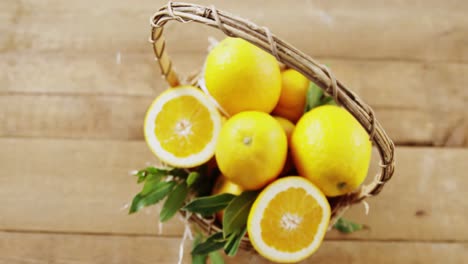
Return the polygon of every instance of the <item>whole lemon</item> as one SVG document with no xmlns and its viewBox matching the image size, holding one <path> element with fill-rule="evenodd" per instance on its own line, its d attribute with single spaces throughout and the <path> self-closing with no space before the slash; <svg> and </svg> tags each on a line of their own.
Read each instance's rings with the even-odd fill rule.
<svg viewBox="0 0 468 264">
<path fill-rule="evenodd" d="M 285 132 L 279 123 L 272 117 L 266 113 L 255 111 L 245 111 L 233 116 L 225 123 L 220 132 L 215 152 L 215 157 L 220 170 L 224 176 L 232 182 L 237 184 L 246 190 L 255 190 L 261 188 L 276 178 L 281 172 L 287 156 L 287 140 Z"/>
<path fill-rule="evenodd" d="M 212 191 L 212 195 L 215 195 L 227 193 L 235 195 L 239 195 L 242 193 L 243 189 L 238 185 L 230 181 L 226 178 L 224 176 L 220 175 L 217 179 L 214 186 Z M 216 213 L 216 216 L 219 222 L 222 222 L 223 217 L 224 213 L 224 210 L 223 210 Z"/>
<path fill-rule="evenodd" d="M 295 123 L 303 115 L 306 102 L 306 98 L 307 90 L 309 86 L 309 80 L 300 73 L 292 69 L 289 69 L 282 72 L 282 84 L 280 97 L 278 103 L 274 109 L 273 114 L 286 118 Z"/>
<path fill-rule="evenodd" d="M 293 130 L 294 130 L 295 126 L 291 121 L 285 118 L 277 116 L 273 116 L 281 126 L 285 132 L 287 137 L 288 144 L 289 146 L 290 142 Z"/>
<path fill-rule="evenodd" d="M 280 117 L 277 116 L 273 116 L 282 127 L 285 132 L 287 137 L 288 147 L 288 152 L 286 161 L 282 171 L 280 175 L 287 175 L 294 168 L 293 165 L 291 154 L 289 148 L 291 141 L 292 134 L 294 130 L 295 126 L 292 122 L 287 119 Z"/>
<path fill-rule="evenodd" d="M 367 174 L 371 156 L 371 149 L 372 145 L 368 135 L 364 129 L 354 117 L 344 109 L 337 106 L 325 105 L 314 109 L 305 114 L 298 122 L 292 135 L 291 144 L 291 148 L 295 165 L 300 175 L 306 177 L 319 187 L 327 196 L 338 196 L 355 190 L 364 180 Z"/>
<path fill-rule="evenodd" d="M 260 111 L 268 113 L 271 112 L 277 103 L 281 92 L 281 73 L 277 61 L 273 56 L 243 39 L 237 38 L 226 38 L 217 45 L 209 54 L 206 60 L 204 76 L 207 90 L 210 94 L 228 114 L 233 115 L 242 111 L 251 110 Z"/>
</svg>

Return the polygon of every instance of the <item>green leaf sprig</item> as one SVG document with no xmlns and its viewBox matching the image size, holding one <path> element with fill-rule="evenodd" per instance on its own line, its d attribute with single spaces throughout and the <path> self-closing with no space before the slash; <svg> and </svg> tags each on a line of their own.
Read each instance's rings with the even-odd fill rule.
<svg viewBox="0 0 468 264">
<path fill-rule="evenodd" d="M 245 227 L 247 223 L 247 219 L 252 205 L 259 193 L 255 191 L 245 191 L 240 195 L 236 197 L 230 202 L 225 211 L 223 219 L 223 234 L 226 239 L 229 236 L 234 233 L 238 233 Z"/>
<path fill-rule="evenodd" d="M 192 264 L 206 264 L 206 263 L 208 256 L 207 254 L 192 254 Z M 203 240 L 203 235 L 200 233 L 198 233 L 195 237 L 193 243 L 193 249 L 197 247 Z"/>
<path fill-rule="evenodd" d="M 199 233 L 195 238 L 193 243 L 192 256 L 192 264 L 206 264 L 208 258 L 210 259 L 210 263 L 215 264 L 223 264 L 225 263 L 223 258 L 219 251 L 217 251 L 223 247 L 218 247 L 218 250 L 216 250 L 215 251 L 216 246 L 211 246 L 211 248 L 204 246 L 200 246 L 200 244 L 205 243 L 209 240 L 214 242 L 216 244 L 215 240 L 216 234 L 205 240 L 203 240 L 203 236 Z"/>
<path fill-rule="evenodd" d="M 229 204 L 236 196 L 232 194 L 226 193 L 221 194 L 196 198 L 195 198 L 182 209 L 194 213 L 198 213 L 204 216 L 210 216 L 221 210 L 225 209 Z"/>
<path fill-rule="evenodd" d="M 212 235 L 203 242 L 199 243 L 192 251 L 192 255 L 208 254 L 217 250 L 224 249 L 224 251 L 228 256 L 232 256 L 236 255 L 242 239 L 247 231 L 247 219 L 252 205 L 259 193 L 255 191 L 247 191 L 237 196 L 228 194 L 224 194 L 198 198 L 194 200 L 183 208 L 184 210 L 205 215 L 212 214 L 225 208 L 223 220 L 223 230 Z"/>
<path fill-rule="evenodd" d="M 364 225 L 352 222 L 352 221 L 343 218 L 339 218 L 332 228 L 334 228 L 343 233 L 347 234 L 355 232 L 363 229 L 364 227 Z"/>
<path fill-rule="evenodd" d="M 174 188 L 168 196 L 164 204 L 160 213 L 160 222 L 164 222 L 172 218 L 183 205 L 186 198 L 188 194 L 189 190 L 188 186 L 186 182 L 182 182 Z"/>
<path fill-rule="evenodd" d="M 152 167 L 147 168 L 139 171 L 135 174 L 138 183 L 143 183 L 143 189 L 133 199 L 129 210 L 129 214 L 135 213 L 145 207 L 156 204 L 167 197 L 167 198 L 160 213 L 160 221 L 163 222 L 168 220 L 173 217 L 176 212 L 181 208 L 189 192 L 189 187 L 186 181 L 189 176 L 192 175 L 191 183 L 192 182 L 196 181 L 196 177 L 191 173 L 182 169 L 164 169 Z M 167 181 L 169 176 L 173 177 L 173 180 Z"/>
<path fill-rule="evenodd" d="M 212 188 L 213 178 L 206 177 L 205 173 L 206 167 L 201 166 L 197 171 L 190 171 L 182 169 L 165 169 L 149 167 L 136 173 L 137 183 L 143 183 L 142 190 L 134 198 L 130 207 L 129 213 L 131 214 L 136 212 L 147 206 L 153 205 L 165 199 L 160 215 L 160 221 L 164 222 L 170 219 L 180 210 L 184 210 L 191 213 L 196 213 L 206 217 L 215 215 L 218 212 L 225 210 L 223 220 L 223 230 L 212 235 L 205 239 L 198 238 L 194 243 L 194 247 L 192 251 L 192 259 L 193 263 L 203 263 L 209 258 L 212 263 L 224 263 L 222 257 L 218 251 L 223 249 L 227 256 L 234 256 L 237 252 L 241 242 L 247 231 L 247 219 L 252 205 L 258 195 L 257 191 L 247 191 L 242 193 L 238 196 L 227 193 L 209 196 L 201 196 L 194 199 L 186 205 L 185 202 L 189 194 L 194 194 L 203 195 L 198 192 L 201 186 Z"/>
<path fill-rule="evenodd" d="M 324 105 L 336 105 L 336 103 L 333 98 L 334 97 L 328 96 L 326 95 L 323 90 L 314 83 L 310 82 L 307 92 L 306 97 L 306 103 L 305 107 L 304 112 L 305 113 L 316 107 Z"/>
<path fill-rule="evenodd" d="M 214 251 L 208 254 L 211 264 L 223 264 L 225 263 L 223 258 L 219 251 Z"/>
</svg>

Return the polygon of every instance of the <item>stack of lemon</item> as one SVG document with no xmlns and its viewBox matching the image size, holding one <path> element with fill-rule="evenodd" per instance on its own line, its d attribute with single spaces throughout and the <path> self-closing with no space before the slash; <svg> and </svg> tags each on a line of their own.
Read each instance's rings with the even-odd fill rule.
<svg viewBox="0 0 468 264">
<path fill-rule="evenodd" d="M 150 148 L 161 161 L 178 168 L 191 168 L 204 164 L 214 157 L 222 174 L 213 190 L 213 194 L 226 193 L 238 194 L 247 190 L 261 190 L 250 211 L 247 224 L 248 235 L 255 249 L 266 258 L 280 262 L 296 262 L 308 257 L 319 247 L 327 229 L 331 213 L 327 197 L 339 196 L 355 190 L 363 181 L 367 173 L 371 152 L 371 143 L 365 130 L 346 110 L 334 105 L 321 106 L 304 113 L 309 82 L 304 76 L 292 69 L 282 71 L 274 57 L 257 47 L 241 39 L 227 38 L 219 43 L 209 54 L 206 60 L 204 76 L 205 92 L 198 88 L 189 86 L 170 88 L 159 96 L 150 107 L 145 118 L 145 138 Z"/>
</svg>

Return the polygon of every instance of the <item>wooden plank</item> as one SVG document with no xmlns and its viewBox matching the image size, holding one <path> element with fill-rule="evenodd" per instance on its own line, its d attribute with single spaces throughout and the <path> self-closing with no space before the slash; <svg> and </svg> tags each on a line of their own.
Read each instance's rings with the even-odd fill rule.
<svg viewBox="0 0 468 264">
<path fill-rule="evenodd" d="M 219 8 L 252 20 L 260 25 L 267 25 L 277 35 L 296 45 L 300 49 L 311 55 L 324 57 L 389 59 L 466 62 L 468 58 L 468 49 L 466 43 L 468 36 L 468 17 L 464 14 L 467 7 L 466 1 L 444 1 L 444 4 L 436 1 L 402 1 L 385 5 L 366 0 L 351 3 L 344 1 L 330 3 L 304 0 L 293 5 L 285 5 L 283 1 L 255 0 L 245 4 L 229 1 L 217 3 Z M 0 51 L 6 52 L 30 50 L 35 51 L 61 52 L 69 50 L 79 54 L 89 52 L 103 54 L 114 54 L 118 51 L 148 51 L 146 42 L 149 28 L 148 17 L 167 1 L 163 0 L 142 2 L 137 5 L 125 2 L 119 3 L 107 0 L 98 6 L 89 0 L 66 4 L 56 0 L 42 1 L 9 1 L 2 3 L 0 22 Z M 169 37 L 171 50 L 178 52 L 182 50 L 193 51 L 205 50 L 206 38 L 210 35 L 220 36 L 219 31 L 209 30 L 199 25 L 188 24 L 175 26 L 171 25 Z M 187 40 L 191 40 L 190 45 L 186 45 Z M 203 0 L 203 4 L 212 3 Z"/>
<path fill-rule="evenodd" d="M 33 137 L 43 137 L 105 139 L 126 139 L 130 140 L 143 138 L 143 123 L 145 112 L 151 102 L 152 97 L 124 97 L 118 96 L 114 97 L 104 96 L 79 96 L 15 95 L 13 96 L 0 96 L 0 117 L 1 123 L 0 134 L 4 136 Z"/>
<path fill-rule="evenodd" d="M 139 237 L 117 236 L 47 234 L 8 233 L 2 232 L 0 236 L 0 262 L 5 263 L 110 263 L 177 263 L 180 238 Z M 347 241 L 326 241 L 312 257 L 302 262 L 303 264 L 310 263 L 377 263 L 381 264 L 394 263 L 408 264 L 427 263 L 443 263 L 460 264 L 464 263 L 468 257 L 468 244 L 462 243 L 375 242 L 371 241 L 367 242 Z M 257 255 L 241 251 L 235 258 L 226 258 L 227 263 L 271 263 Z M 183 263 L 190 263 L 190 243 L 188 240 L 185 247 Z"/>
<path fill-rule="evenodd" d="M 26 53 L 16 53 L 0 54 L 0 93 L 18 92 L 29 93 L 117 94 L 122 95 L 152 95 L 165 89 L 167 85 L 162 78 L 149 50 L 145 53 L 116 53 L 110 56 L 86 54 L 82 55 L 72 54 L 48 55 L 48 56 Z M 462 110 L 468 101 L 468 76 L 464 73 L 468 71 L 468 64 L 449 63 L 431 64 L 412 62 L 388 61 L 370 61 L 342 60 L 322 58 L 321 62 L 330 66 L 339 80 L 346 84 L 370 104 L 379 106 L 427 109 Z M 184 76 L 201 68 L 206 52 L 196 53 L 183 53 L 174 55 L 174 65 Z"/>
<path fill-rule="evenodd" d="M 321 263 L 325 264 L 346 263 L 354 264 L 363 263 L 377 263 L 381 264 L 406 263 L 422 264 L 425 263 L 444 263 L 445 260 L 448 263 L 465 263 L 468 253 L 466 244 L 421 243 L 407 242 L 403 243 L 385 242 L 358 242 L 351 241 L 349 242 L 325 242 L 316 254 L 309 259 L 300 263 Z"/>
<path fill-rule="evenodd" d="M 468 187 L 468 181 L 465 176 L 468 169 L 468 149 L 420 148 L 397 148 L 396 155 L 396 170 L 394 176 L 379 196 L 367 199 L 370 210 L 367 216 L 364 204 L 356 205 L 346 212 L 344 217 L 365 225 L 369 229 L 348 235 L 341 234 L 334 230 L 327 235 L 335 239 L 353 239 L 384 238 L 388 236 L 394 239 L 414 239 L 427 241 L 436 240 L 442 240 L 446 241 L 459 240 L 467 241 L 468 232 L 459 228 L 453 229 L 447 225 L 456 225 L 465 221 L 467 216 L 468 201 L 458 193 Z M 372 163 L 375 167 L 370 171 L 376 171 L 376 163 Z M 372 172 L 368 175 L 376 175 Z"/>
<path fill-rule="evenodd" d="M 114 236 L 78 235 L 44 234 L 12 233 L 4 232 L 0 232 L 0 263 L 9 263 L 13 264 L 26 263 L 73 263 L 77 264 L 92 263 L 151 263 L 172 264 L 177 263 L 180 239 L 176 238 L 142 237 Z M 189 254 L 186 254 L 185 260 L 189 260 Z M 191 249 L 187 246 L 187 252 Z M 183 263 L 190 263 L 189 261 Z"/>
<path fill-rule="evenodd" d="M 129 202 L 138 189 L 133 177 L 127 176 L 127 172 L 134 169 L 144 167 L 147 161 L 154 162 L 154 158 L 143 142 L 24 139 L 0 139 L 0 191 L 0 212 L 0 230 L 45 231 L 99 233 L 136 234 L 158 234 L 158 229 L 156 208 L 130 217 L 122 207 Z M 466 218 L 465 213 L 468 209 L 468 203 L 462 190 L 468 188 L 468 182 L 466 177 L 468 149 L 408 148 L 408 147 L 397 148 L 397 167 L 396 174 L 378 197 L 370 198 L 370 214 L 365 217 L 363 205 L 354 206 L 346 216 L 351 219 L 368 225 L 370 229 L 348 236 L 343 236 L 334 232 L 328 234 L 328 239 L 359 239 L 446 241 L 468 241 L 468 229 L 459 228 Z M 178 218 L 163 226 L 163 235 L 181 235 L 183 226 Z"/>
<path fill-rule="evenodd" d="M 434 144 L 440 146 L 468 146 L 468 113 L 467 109 L 468 103 L 468 90 L 464 79 L 468 80 L 467 74 L 468 68 L 463 70 L 453 65 L 443 69 L 437 69 L 437 66 L 431 65 L 427 65 L 427 74 L 423 75 L 427 83 L 427 87 L 433 86 L 439 88 L 433 88 L 431 92 L 427 93 L 427 102 L 433 111 L 434 120 L 444 120 L 444 125 L 438 126 L 434 132 Z M 444 85 L 437 85 L 441 80 L 446 80 Z M 460 98 L 454 100 L 448 98 Z"/>
<path fill-rule="evenodd" d="M 154 97 L 147 96 L 143 97 L 101 96 L 21 95 L 0 96 L 0 121 L 0 137 L 32 137 L 49 138 L 102 139 L 139 140 L 143 139 L 143 123 L 145 112 Z M 396 143 L 407 144 L 432 144 L 434 140 L 434 129 L 444 124 L 443 120 L 439 123 L 435 123 L 432 114 L 415 110 L 376 108 L 376 114 Z"/>
<path fill-rule="evenodd" d="M 156 206 L 140 213 L 128 216 L 128 204 L 141 187 L 137 185 L 134 177 L 127 174 L 132 170 L 142 168 L 155 160 L 146 146 L 140 142 L 86 141 L 48 140 L 1 140 L 0 162 L 2 169 L 0 180 L 0 196 L 5 199 L 0 211 L 0 230 L 25 230 L 104 233 L 158 233 Z M 164 234 L 180 234 L 179 219 L 174 219 L 173 224 L 163 225 Z M 33 151 L 28 154 L 26 150 Z"/>
<path fill-rule="evenodd" d="M 52 55 L 48 56 L 27 54 L 0 54 L 0 93 L 64 93 L 87 94 L 120 94 L 124 95 L 141 94 L 151 95 L 155 84 L 161 85 L 164 81 L 155 67 L 156 63 L 148 52 L 147 56 L 130 56 L 126 54 L 114 54 L 114 56 L 102 56 Z"/>
<path fill-rule="evenodd" d="M 74 54 L 48 55 L 41 55 L 26 53 L 16 53 L 0 54 L 0 94 L 11 93 L 49 93 L 72 94 L 95 94 L 132 95 L 153 95 L 160 92 L 168 86 L 162 77 L 148 45 L 148 51 L 144 54 L 137 54 L 118 52 L 108 56 L 102 55 L 78 55 Z M 176 69 L 183 73 L 188 74 L 200 68 L 203 63 L 203 54 L 177 54 L 174 61 Z"/>
</svg>

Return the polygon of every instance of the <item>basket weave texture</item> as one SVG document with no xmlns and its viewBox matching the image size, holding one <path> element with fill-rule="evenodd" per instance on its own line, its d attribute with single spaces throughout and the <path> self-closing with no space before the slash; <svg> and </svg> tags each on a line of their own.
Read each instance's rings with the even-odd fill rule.
<svg viewBox="0 0 468 264">
<path fill-rule="evenodd" d="M 394 157 L 394 145 L 378 121 L 372 109 L 355 94 L 336 78 L 328 67 L 314 60 L 291 45 L 272 34 L 268 28 L 258 26 L 247 20 L 217 9 L 213 6 L 208 7 L 189 3 L 171 2 L 159 9 L 151 18 L 151 35 L 149 40 L 152 44 L 155 56 L 164 77 L 172 88 L 181 84 L 181 79 L 173 68 L 171 60 L 166 51 L 166 43 L 163 33 L 164 26 L 170 21 L 185 23 L 193 22 L 202 24 L 219 29 L 228 36 L 241 38 L 266 51 L 275 56 L 278 61 L 288 67 L 298 71 L 315 83 L 328 94 L 333 96 L 336 103 L 349 111 L 360 123 L 368 133 L 373 145 L 377 147 L 380 157 L 380 171 L 371 183 L 362 186 L 353 193 L 329 199 L 332 210 L 331 225 L 353 204 L 359 203 L 368 197 L 378 195 L 385 184 L 393 175 L 395 166 Z M 209 234 L 221 231 L 221 227 L 217 226 L 213 219 L 206 219 L 194 214 L 190 217 L 190 221 Z M 245 236 L 240 247 L 247 250 L 253 249 L 249 241 Z"/>
</svg>

